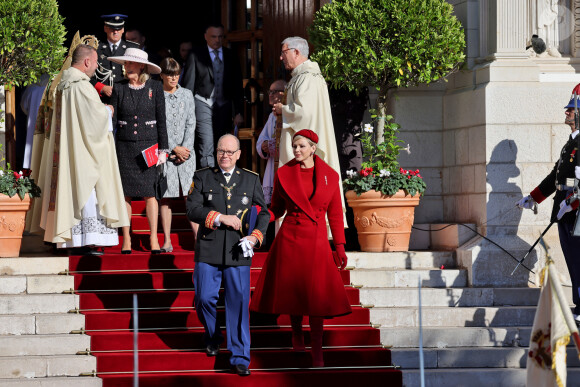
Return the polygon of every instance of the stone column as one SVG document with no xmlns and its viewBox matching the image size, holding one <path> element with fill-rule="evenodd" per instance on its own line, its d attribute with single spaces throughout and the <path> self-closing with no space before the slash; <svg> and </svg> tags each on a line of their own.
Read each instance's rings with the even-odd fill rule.
<svg viewBox="0 0 580 387">
<path fill-rule="evenodd" d="M 487 57 L 491 55 L 495 58 L 523 58 L 527 57 L 525 47 L 528 39 L 529 25 L 529 7 L 528 0 L 480 0 L 480 26 L 481 30 L 480 39 L 480 48 L 482 57 Z"/>
</svg>

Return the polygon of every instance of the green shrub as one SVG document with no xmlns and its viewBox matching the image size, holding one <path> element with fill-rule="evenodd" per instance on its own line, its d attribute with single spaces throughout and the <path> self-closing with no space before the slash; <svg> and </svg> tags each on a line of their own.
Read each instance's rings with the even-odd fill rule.
<svg viewBox="0 0 580 387">
<path fill-rule="evenodd" d="M 24 86 L 36 82 L 43 73 L 53 74 L 59 71 L 64 59 L 66 49 L 62 46 L 65 39 L 65 28 L 63 24 L 63 18 L 58 12 L 58 6 L 56 0 L 0 0 L 0 85 L 7 84 L 18 86 Z"/>
</svg>

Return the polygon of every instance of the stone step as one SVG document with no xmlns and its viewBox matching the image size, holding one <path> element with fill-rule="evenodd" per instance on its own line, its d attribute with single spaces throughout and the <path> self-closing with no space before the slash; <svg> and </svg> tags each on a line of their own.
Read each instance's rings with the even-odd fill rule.
<svg viewBox="0 0 580 387">
<path fill-rule="evenodd" d="M 533 306 L 489 307 L 429 307 L 422 307 L 422 321 L 423 327 L 492 327 L 532 326 L 537 308 Z M 372 324 L 379 324 L 383 327 L 419 327 L 419 315 L 417 307 L 375 307 L 370 309 L 370 319 Z"/>
<path fill-rule="evenodd" d="M 427 287 L 441 288 L 448 287 L 466 287 L 467 283 L 467 274 L 466 270 L 457 270 L 453 269 L 447 270 L 429 270 L 425 269 L 409 270 L 394 270 L 362 269 L 355 269 L 350 272 L 350 280 L 353 285 L 362 285 L 370 287 L 417 287 L 419 276 L 422 280 L 422 286 Z"/>
<path fill-rule="evenodd" d="M 33 378 L 43 378 L 59 376 L 78 376 L 82 373 L 87 373 L 96 370 L 96 357 L 84 355 L 58 355 L 56 356 L 25 356 L 27 357 L 18 356 L 0 357 L 0 379 Z"/>
<path fill-rule="evenodd" d="M 525 387 L 527 374 L 526 369 L 500 368 L 485 369 L 483 368 L 465 368 L 461 369 L 435 369 L 425 370 L 425 387 L 477 387 L 482 386 L 505 387 Z M 408 387 L 421 385 L 420 370 L 403 370 L 403 386 Z M 567 387 L 580 387 L 580 368 L 568 368 L 567 377 Z"/>
<path fill-rule="evenodd" d="M 74 355 L 79 351 L 83 351 L 90 347 L 90 336 L 78 334 L 56 334 L 54 335 L 28 335 L 6 336 L 0 336 L 0 356 L 32 356 L 55 355 Z"/>
<path fill-rule="evenodd" d="M 439 268 L 443 265 L 449 268 L 454 268 L 456 264 L 454 252 L 420 251 L 396 252 L 383 252 L 379 253 L 361 252 L 349 252 L 347 253 L 349 266 L 359 269 L 374 269 L 378 268 L 393 269 L 420 269 Z"/>
<path fill-rule="evenodd" d="M 52 334 L 68 334 L 73 330 L 77 330 L 84 328 L 85 318 L 83 314 L 34 314 L 4 315 L 0 315 L 0 335 L 11 335 Z"/>
<path fill-rule="evenodd" d="M 456 327 L 431 327 L 423 328 L 423 348 L 473 347 L 528 347 L 531 331 L 531 327 L 463 327 L 459 329 Z M 419 329 L 416 327 L 380 327 L 381 343 L 387 347 L 398 348 L 415 348 L 419 347 Z"/>
<path fill-rule="evenodd" d="M 74 287 L 74 277 L 66 275 L 56 275 L 35 275 L 25 276 L 21 275 L 15 276 L 0 276 L 0 294 L 20 294 L 24 293 L 33 294 L 61 293 Z"/>
<path fill-rule="evenodd" d="M 450 348 L 436 349 L 428 348 L 423 351 L 424 363 L 424 368 L 525 368 L 527 363 L 528 355 L 528 348 L 510 347 L 474 347 L 470 348 Z M 417 348 L 411 349 L 399 349 L 391 348 L 392 363 L 406 370 L 411 369 L 416 369 L 420 368 L 419 352 Z M 575 348 L 571 344 L 567 349 L 567 363 L 568 367 L 580 367 L 580 362 Z"/>
<path fill-rule="evenodd" d="M 513 305 L 526 306 L 537 306 L 540 292 L 540 288 L 449 288 L 445 289 L 437 288 L 421 288 L 422 305 L 434 306 L 465 307 L 494 306 L 509 306 Z M 418 306 L 418 288 L 376 288 L 364 286 L 360 290 L 360 299 L 362 304 L 380 307 L 391 307 Z"/>
<path fill-rule="evenodd" d="M 60 257 L 41 255 L 31 257 L 30 256 L 14 258 L 0 258 L 0 276 L 7 275 L 11 276 L 22 275 L 42 275 L 51 274 L 55 275 L 61 273 L 69 268 L 69 257 Z"/>
<path fill-rule="evenodd" d="M 102 379 L 95 377 L 51 377 L 47 378 L 19 379 L 0 379 L 0 386 L 5 387 L 102 387 Z"/>
<path fill-rule="evenodd" d="M 19 294 L 17 295 L 0 295 L 0 310 L 2 314 L 25 314 L 48 313 L 66 313 L 70 310 L 79 307 L 79 296 L 70 294 Z"/>
</svg>

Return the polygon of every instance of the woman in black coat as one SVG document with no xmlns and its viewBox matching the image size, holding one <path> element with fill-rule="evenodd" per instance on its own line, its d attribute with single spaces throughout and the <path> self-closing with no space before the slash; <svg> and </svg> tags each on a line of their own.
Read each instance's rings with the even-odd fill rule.
<svg viewBox="0 0 580 387">
<path fill-rule="evenodd" d="M 116 129 L 116 139 L 117 155 L 121 177 L 129 218 L 131 218 L 131 201 L 133 197 L 143 197 L 146 204 L 146 213 L 150 229 L 150 245 L 152 253 L 160 253 L 157 231 L 158 227 L 158 203 L 155 197 L 155 185 L 158 173 L 155 166 L 148 167 L 143 156 L 142 151 L 158 143 L 159 157 L 157 165 L 166 161 L 168 146 L 166 126 L 165 101 L 162 85 L 159 81 L 150 79 L 149 73 L 159 74 L 161 70 L 158 66 L 149 62 L 146 51 L 129 47 L 123 56 L 117 57 L 108 57 L 110 61 L 124 65 L 126 79 L 114 85 L 111 103 L 114 109 L 113 123 Z M 122 254 L 131 254 L 131 244 L 130 227 L 123 227 L 123 237 Z"/>
</svg>

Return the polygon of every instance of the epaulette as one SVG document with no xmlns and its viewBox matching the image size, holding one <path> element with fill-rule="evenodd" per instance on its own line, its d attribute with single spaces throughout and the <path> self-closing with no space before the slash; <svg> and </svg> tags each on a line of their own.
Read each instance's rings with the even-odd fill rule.
<svg viewBox="0 0 580 387">
<path fill-rule="evenodd" d="M 134 44 L 138 46 L 139 46 L 139 43 L 133 41 L 127 40 L 125 40 L 126 42 Z"/>
<path fill-rule="evenodd" d="M 259 175 L 258 173 L 248 169 L 244 168 L 241 168 L 244 170 L 251 173 L 259 176 Z"/>
<path fill-rule="evenodd" d="M 205 168 L 198 169 L 194 172 L 197 172 L 202 171 L 211 168 L 209 167 L 203 167 Z"/>
</svg>

